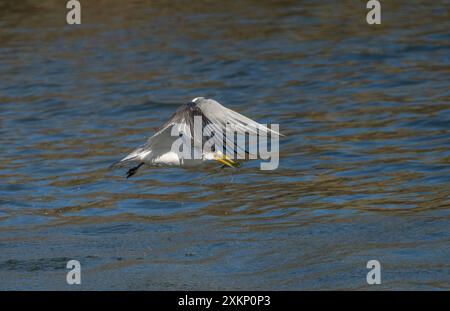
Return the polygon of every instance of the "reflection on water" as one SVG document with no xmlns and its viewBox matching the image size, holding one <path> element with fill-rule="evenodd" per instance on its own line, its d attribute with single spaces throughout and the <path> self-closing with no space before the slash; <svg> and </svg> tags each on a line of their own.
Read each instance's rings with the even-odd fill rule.
<svg viewBox="0 0 450 311">
<path fill-rule="evenodd" d="M 367 289 L 365 264 L 372 258 L 382 263 L 382 289 L 449 289 L 450 126 L 449 85 L 449 9 L 426 1 L 410 6 L 408 1 L 383 4 L 382 26 L 368 26 L 365 22 L 365 3 L 354 1 L 335 2 L 289 1 L 241 1 L 237 2 L 185 1 L 99 1 L 82 4 L 82 26 L 65 26 L 65 8 L 57 1 L 0 2 L 0 133 L 1 137 L 0 188 L 0 275 L 3 289 L 71 289 L 65 283 L 65 261 L 78 258 L 83 268 L 83 289 Z M 286 138 L 281 141 L 281 162 L 277 171 L 260 171 L 258 163 L 248 162 L 238 170 L 145 168 L 134 178 L 126 180 L 122 171 L 109 171 L 107 166 L 144 140 L 171 115 L 178 105 L 198 96 L 213 97 L 229 107 L 264 123 L 278 123 Z"/>
</svg>

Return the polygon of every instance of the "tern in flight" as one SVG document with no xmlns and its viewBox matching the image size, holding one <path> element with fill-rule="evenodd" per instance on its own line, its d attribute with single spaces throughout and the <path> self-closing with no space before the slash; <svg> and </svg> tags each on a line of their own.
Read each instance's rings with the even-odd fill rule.
<svg viewBox="0 0 450 311">
<path fill-rule="evenodd" d="M 278 132 L 248 118 L 222 105 L 215 100 L 202 97 L 197 97 L 187 104 L 183 105 L 172 115 L 168 121 L 159 128 L 155 134 L 148 139 L 146 143 L 137 148 L 118 162 L 114 163 L 111 167 L 120 167 L 133 162 L 138 164 L 127 171 L 127 179 L 135 174 L 142 165 L 157 166 L 196 166 L 208 161 L 217 161 L 224 167 L 237 167 L 241 164 L 228 156 L 229 149 L 233 150 L 231 154 L 234 154 L 234 150 L 239 149 L 248 155 L 249 151 L 237 145 L 233 138 L 226 135 L 218 135 L 213 133 L 223 132 L 225 128 L 239 134 L 254 136 L 271 134 L 272 135 L 283 136 Z M 193 137 L 195 118 L 200 119 L 201 130 L 208 126 L 212 130 L 209 136 L 213 143 L 210 149 L 205 150 L 200 143 L 200 148 L 195 143 L 199 138 L 202 143 L 205 137 Z M 180 139 L 197 152 L 200 156 L 192 158 L 174 148 L 175 141 Z"/>
</svg>

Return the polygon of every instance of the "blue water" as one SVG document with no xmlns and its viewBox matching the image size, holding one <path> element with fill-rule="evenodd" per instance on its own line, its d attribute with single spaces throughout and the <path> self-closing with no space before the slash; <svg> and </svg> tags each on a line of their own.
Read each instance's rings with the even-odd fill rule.
<svg viewBox="0 0 450 311">
<path fill-rule="evenodd" d="M 450 201 L 449 6 L 426 1 L 382 3 L 382 25 L 370 26 L 365 22 L 365 1 L 339 1 L 270 1 L 209 2 L 205 1 L 110 1 L 82 2 L 82 25 L 70 26 L 65 23 L 66 8 L 55 0 L 22 2 L 4 1 L 0 4 L 0 258 L 0 289 L 131 289 L 135 290 L 208 289 L 450 289 Z M 280 167 L 274 171 L 259 171 L 259 161 L 246 162 L 240 169 L 218 170 L 215 166 L 197 169 L 143 168 L 131 179 L 124 178 L 125 169 L 110 171 L 107 167 L 147 139 L 179 106 L 198 96 L 212 97 L 226 106 L 263 123 L 278 123 L 285 136 L 280 142 Z M 67 286 L 65 263 L 71 259 L 79 260 L 82 267 L 82 286 Z M 382 265 L 382 285 L 370 286 L 366 283 L 366 263 L 375 258 Z"/>
</svg>

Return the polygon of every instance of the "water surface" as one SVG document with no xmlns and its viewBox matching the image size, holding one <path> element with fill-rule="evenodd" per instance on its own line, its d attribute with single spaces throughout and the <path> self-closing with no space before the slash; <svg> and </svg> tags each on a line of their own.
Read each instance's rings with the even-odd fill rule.
<svg viewBox="0 0 450 311">
<path fill-rule="evenodd" d="M 382 25 L 370 26 L 365 22 L 365 1 L 299 1 L 108 1 L 82 2 L 82 26 L 70 26 L 65 23 L 66 8 L 59 0 L 0 2 L 0 267 L 1 289 L 131 289 L 135 290 L 210 289 L 374 289 L 366 284 L 366 262 L 375 258 L 382 263 L 382 283 L 376 289 L 450 289 L 450 201 L 449 6 L 426 1 L 382 3 Z M 144 168 L 132 179 L 124 179 L 125 170 L 109 171 L 108 166 L 141 143 L 181 105 L 198 96 L 212 97 L 233 109 L 263 123 L 278 123 L 286 137 L 281 140 L 280 167 L 274 171 L 260 171 L 258 162 L 248 162 L 238 170 Z M 66 285 L 67 260 L 78 259 L 82 266 L 82 286 Z"/>
</svg>

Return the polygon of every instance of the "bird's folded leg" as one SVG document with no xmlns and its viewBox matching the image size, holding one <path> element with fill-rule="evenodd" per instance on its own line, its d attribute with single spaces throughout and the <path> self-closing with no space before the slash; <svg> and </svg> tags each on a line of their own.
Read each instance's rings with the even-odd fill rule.
<svg viewBox="0 0 450 311">
<path fill-rule="evenodd" d="M 140 164 L 128 170 L 126 178 L 128 178 L 134 175 L 141 166 L 144 165 L 144 162 L 141 162 Z"/>
</svg>

